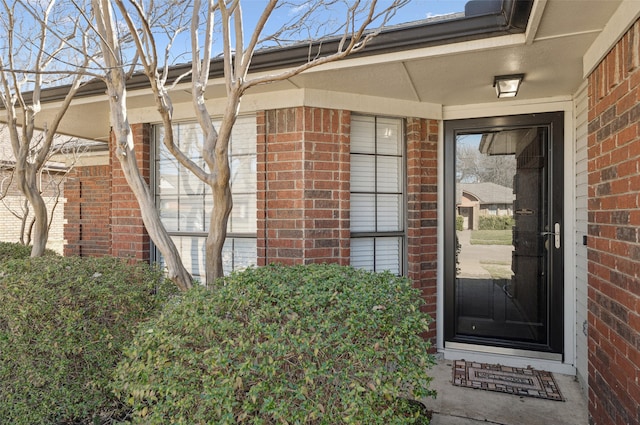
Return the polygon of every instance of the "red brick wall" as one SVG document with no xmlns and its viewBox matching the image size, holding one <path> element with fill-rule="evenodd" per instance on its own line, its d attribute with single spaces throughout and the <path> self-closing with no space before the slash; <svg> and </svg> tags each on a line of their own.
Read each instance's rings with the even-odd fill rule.
<svg viewBox="0 0 640 425">
<path fill-rule="evenodd" d="M 301 107 L 297 108 L 267 111 L 258 115 L 258 193 L 257 197 L 258 231 L 258 265 L 274 262 L 289 264 L 303 264 L 315 262 L 335 262 L 349 265 L 350 215 L 350 113 L 346 111 Z M 436 313 L 437 262 L 437 160 L 438 120 L 407 119 L 407 173 L 408 227 L 407 232 L 408 254 L 408 275 L 422 292 L 426 303 L 425 310 L 435 319 Z M 435 325 L 426 337 L 435 338 Z"/>
<path fill-rule="evenodd" d="M 81 256 L 104 256 L 110 254 L 110 224 L 111 194 L 111 169 L 109 165 L 91 166 L 76 167 L 65 183 L 65 189 L 66 203 L 64 207 L 64 217 L 66 221 L 64 228 L 64 236 L 66 243 L 64 250 L 64 256 L 76 255 Z"/>
<path fill-rule="evenodd" d="M 259 265 L 275 262 L 286 264 L 304 264 L 316 262 L 336 262 L 348 265 L 349 253 L 349 128 L 350 112 L 317 108 L 297 107 L 259 113 L 257 118 L 258 132 L 257 234 L 258 260 Z"/>
<path fill-rule="evenodd" d="M 66 223 L 64 232 L 67 243 L 64 249 L 65 255 L 95 256 L 113 255 L 117 257 L 148 261 L 150 257 L 150 240 L 142 222 L 138 204 L 127 183 L 119 162 L 115 154 L 115 144 L 111 141 L 109 165 L 77 167 L 73 176 L 65 183 L 65 192 L 67 199 L 65 210 Z M 150 173 L 150 124 L 133 124 L 132 131 L 136 145 L 138 164 L 144 177 L 149 181 Z"/>
<path fill-rule="evenodd" d="M 304 264 L 316 262 L 335 262 L 349 265 L 350 251 L 350 111 L 303 107 L 284 109 L 257 113 L 257 261 L 259 265 L 275 262 L 287 264 Z M 84 255 L 111 254 L 115 256 L 149 260 L 149 238 L 144 228 L 137 203 L 128 186 L 112 146 L 110 165 L 87 170 L 69 185 L 70 195 L 67 211 L 68 252 Z M 437 156 L 438 122 L 421 119 L 407 119 L 407 127 L 408 275 L 421 290 L 427 303 L 425 310 L 435 318 L 436 308 L 437 232 Z M 139 166 L 148 180 L 150 173 L 150 125 L 134 125 L 133 129 L 138 151 Z M 435 325 L 432 331 L 426 336 L 435 337 Z M 110 243 L 111 252 L 103 251 Z"/>
<path fill-rule="evenodd" d="M 589 196 L 588 204 L 589 236 L 588 248 L 589 268 L 589 355 L 589 411 L 591 424 L 640 424 L 640 243 L 638 231 L 640 224 L 640 77 L 639 49 L 640 26 L 637 22 L 589 77 L 589 125 L 588 148 Z"/>
<path fill-rule="evenodd" d="M 350 112 L 315 108 L 305 108 L 305 139 L 304 195 L 305 225 L 305 263 L 322 262 L 334 262 L 347 265 L 349 261 L 350 215 Z"/>
<path fill-rule="evenodd" d="M 304 173 L 302 123 L 301 108 L 285 110 L 262 112 L 257 117 L 258 134 L 257 149 L 257 261 L 259 266 L 275 262 L 286 264 L 301 264 L 303 256 L 303 192 L 301 186 Z"/>
<path fill-rule="evenodd" d="M 421 291 L 426 302 L 424 309 L 434 320 L 436 316 L 437 269 L 437 162 L 438 120 L 408 119 L 406 126 L 407 148 L 407 210 L 408 276 Z M 435 339 L 435 323 L 431 324 L 430 332 L 425 336 Z"/>
<path fill-rule="evenodd" d="M 126 180 L 118 159 L 115 155 L 115 143 L 111 143 L 110 151 L 112 172 L 111 203 L 111 255 L 116 257 L 150 261 L 150 239 L 143 224 L 138 203 Z M 131 127 L 136 148 L 136 156 L 140 170 L 144 178 L 149 182 L 150 174 L 150 148 L 151 126 L 147 124 L 133 124 Z"/>
</svg>

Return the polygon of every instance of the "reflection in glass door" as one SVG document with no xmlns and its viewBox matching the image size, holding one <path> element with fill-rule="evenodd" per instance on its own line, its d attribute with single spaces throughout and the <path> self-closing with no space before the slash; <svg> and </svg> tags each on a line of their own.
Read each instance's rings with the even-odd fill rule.
<svg viewBox="0 0 640 425">
<path fill-rule="evenodd" d="M 560 130 L 536 116 L 527 116 L 487 127 L 473 128 L 479 124 L 491 124 L 492 120 L 467 120 L 447 123 L 447 176 L 453 184 L 448 185 L 446 230 L 448 242 L 445 247 L 455 260 L 446 262 L 446 339 L 452 341 L 539 351 L 561 352 L 562 341 L 562 274 L 561 217 L 562 203 L 561 166 L 553 165 L 562 159 L 561 140 L 561 120 L 555 124 Z"/>
</svg>

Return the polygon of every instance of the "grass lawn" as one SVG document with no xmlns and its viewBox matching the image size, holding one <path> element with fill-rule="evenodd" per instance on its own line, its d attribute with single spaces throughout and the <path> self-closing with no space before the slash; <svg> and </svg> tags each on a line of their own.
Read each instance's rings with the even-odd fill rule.
<svg viewBox="0 0 640 425">
<path fill-rule="evenodd" d="M 513 275 L 510 262 L 494 261 L 487 261 L 481 260 L 480 263 L 485 270 L 490 274 L 492 279 L 511 279 Z"/>
<path fill-rule="evenodd" d="M 473 230 L 471 234 L 471 238 L 470 243 L 473 245 L 512 245 L 512 230 Z"/>
</svg>

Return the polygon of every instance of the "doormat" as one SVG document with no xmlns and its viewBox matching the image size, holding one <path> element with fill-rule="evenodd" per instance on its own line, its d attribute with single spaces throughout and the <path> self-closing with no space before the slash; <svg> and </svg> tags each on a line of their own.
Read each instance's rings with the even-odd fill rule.
<svg viewBox="0 0 640 425">
<path fill-rule="evenodd" d="M 520 368 L 495 365 L 460 360 L 454 362 L 453 373 L 453 384 L 457 386 L 507 393 L 517 395 L 560 401 L 565 401 L 551 373 L 530 368 Z"/>
</svg>

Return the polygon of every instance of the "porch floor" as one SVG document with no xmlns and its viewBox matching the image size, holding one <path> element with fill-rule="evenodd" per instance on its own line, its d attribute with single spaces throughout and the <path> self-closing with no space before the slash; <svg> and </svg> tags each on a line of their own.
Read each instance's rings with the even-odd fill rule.
<svg viewBox="0 0 640 425">
<path fill-rule="evenodd" d="M 425 403 L 428 409 L 434 412 L 431 425 L 476 425 L 480 424 L 523 425 L 553 424 L 574 425 L 584 425 L 588 424 L 587 402 L 580 386 L 575 377 L 554 373 L 554 377 L 566 402 L 557 401 L 518 396 L 483 390 L 459 387 L 452 384 L 452 374 L 453 360 L 439 360 L 437 365 L 427 372 L 434 378 L 430 386 L 438 392 L 437 399 L 427 399 Z"/>
</svg>

